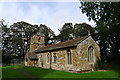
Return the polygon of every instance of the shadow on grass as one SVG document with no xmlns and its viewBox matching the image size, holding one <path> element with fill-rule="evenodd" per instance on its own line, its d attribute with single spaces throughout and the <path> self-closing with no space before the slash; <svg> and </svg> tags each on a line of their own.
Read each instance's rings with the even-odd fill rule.
<svg viewBox="0 0 120 80">
<path fill-rule="evenodd" d="M 46 78 L 56 78 L 54 79 L 59 78 L 69 78 L 67 79 L 72 78 L 117 78 L 118 76 L 119 75 L 119 79 L 120 77 L 120 73 L 119 73 L 114 71 L 119 71 L 114 69 L 110 66 L 105 66 L 101 69 L 104 70 L 109 70 L 105 72 L 98 71 L 86 73 L 73 73 L 61 71 L 46 69 L 45 69 L 37 67 L 26 67 L 19 65 L 15 65 L 17 66 L 9 66 L 6 68 L 13 68 L 14 69 L 15 68 L 19 70 L 21 70 L 33 76 L 37 79 Z M 16 77 L 16 73 L 12 76 Z M 117 73 L 119 74 L 117 75 Z M 22 79 L 22 76 L 21 77 Z"/>
<path fill-rule="evenodd" d="M 28 78 L 28 77 L 20 73 L 16 70 L 14 69 L 10 66 L 5 66 L 7 67 L 3 67 L 2 70 L 2 79 L 15 78 Z"/>
<path fill-rule="evenodd" d="M 2 73 L 3 73 L 2 77 L 3 75 L 2 80 L 4 80 L 9 79 L 7 80 L 11 79 L 15 80 L 16 79 L 23 79 L 23 80 L 27 78 L 31 79 L 34 78 L 33 80 L 38 80 L 38 78 L 42 78 L 48 74 L 53 72 L 55 70 L 50 70 L 37 67 L 26 67 L 23 65 L 13 65 L 9 66 L 5 66 L 1 69 L 3 69 Z"/>
<path fill-rule="evenodd" d="M 116 68 L 115 69 L 118 74 L 118 78 L 120 79 L 120 66 Z"/>
<path fill-rule="evenodd" d="M 38 67 L 21 67 L 23 68 L 18 68 L 21 70 L 26 72 L 27 73 L 28 73 L 33 76 L 37 78 L 43 78 L 47 75 L 53 72 L 54 72 L 54 70 L 46 69 L 45 69 Z"/>
<path fill-rule="evenodd" d="M 116 72 L 118 76 L 119 80 L 120 78 L 120 66 L 108 65 L 102 65 L 101 68 L 101 70 L 112 70 Z"/>
</svg>

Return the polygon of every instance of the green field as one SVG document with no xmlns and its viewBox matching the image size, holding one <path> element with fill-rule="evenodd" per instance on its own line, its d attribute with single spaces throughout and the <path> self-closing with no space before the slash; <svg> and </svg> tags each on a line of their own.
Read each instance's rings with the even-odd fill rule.
<svg viewBox="0 0 120 80">
<path fill-rule="evenodd" d="M 2 78 L 29 78 L 29 77 L 18 71 L 20 70 L 25 72 L 35 77 L 36 78 L 120 78 L 120 73 L 116 70 L 112 69 L 114 68 L 109 68 L 105 70 L 107 71 L 97 71 L 85 73 L 73 73 L 61 71 L 52 70 L 39 68 L 31 67 L 26 67 L 19 65 L 16 65 L 12 66 L 8 66 L 2 67 Z"/>
</svg>

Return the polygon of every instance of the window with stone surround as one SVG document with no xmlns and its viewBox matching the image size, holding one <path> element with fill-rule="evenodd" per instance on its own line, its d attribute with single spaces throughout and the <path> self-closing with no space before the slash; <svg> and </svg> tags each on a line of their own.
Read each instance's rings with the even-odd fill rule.
<svg viewBox="0 0 120 80">
<path fill-rule="evenodd" d="M 70 49 L 67 50 L 68 60 L 68 64 L 72 64 L 72 58 Z"/>
<path fill-rule="evenodd" d="M 94 62 L 94 58 L 93 47 L 91 45 L 88 49 L 88 62 L 93 63 Z"/>
<path fill-rule="evenodd" d="M 43 67 L 43 59 L 41 54 L 40 59 L 41 67 Z"/>
<path fill-rule="evenodd" d="M 40 62 L 42 62 L 42 54 L 40 57 Z"/>
<path fill-rule="evenodd" d="M 56 53 L 53 53 L 53 54 L 54 61 L 52 62 L 56 63 L 57 59 Z"/>
<path fill-rule="evenodd" d="M 47 63 L 50 63 L 50 54 L 47 54 Z"/>
</svg>

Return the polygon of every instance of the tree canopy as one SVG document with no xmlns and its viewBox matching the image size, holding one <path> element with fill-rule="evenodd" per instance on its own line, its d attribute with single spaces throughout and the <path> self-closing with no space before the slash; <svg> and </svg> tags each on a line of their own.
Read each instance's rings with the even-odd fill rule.
<svg viewBox="0 0 120 80">
<path fill-rule="evenodd" d="M 13 56 L 20 59 L 24 59 L 25 54 L 28 49 L 29 51 L 30 39 L 32 35 L 35 35 L 42 32 L 42 35 L 46 36 L 45 37 L 46 45 L 47 45 L 52 41 L 54 40 L 52 39 L 55 34 L 54 33 L 50 28 L 45 25 L 40 24 L 42 25 L 38 26 L 39 25 L 33 25 L 23 21 L 14 23 L 8 27 L 8 25 L 4 23 L 6 22 L 3 20 L 0 21 L 0 26 L 1 26 L 0 28 L 2 28 L 2 52 L 4 52 L 3 55 L 3 61 L 4 61 L 8 59 L 8 61 L 5 61 L 9 63 L 9 62 L 12 57 Z"/>
<path fill-rule="evenodd" d="M 64 27 L 62 27 L 59 29 L 57 29 L 61 32 L 60 33 L 58 36 L 58 40 L 60 40 L 62 42 L 68 40 L 73 39 L 73 24 L 71 23 L 66 23 L 62 26 Z"/>
<path fill-rule="evenodd" d="M 57 40 L 61 42 L 68 40 L 74 39 L 80 37 L 87 35 L 88 35 L 88 31 L 90 31 L 91 35 L 94 35 L 94 28 L 92 28 L 89 24 L 83 23 L 77 23 L 74 25 L 71 23 L 66 23 L 63 25 L 64 26 L 59 29 L 60 33 L 57 37 Z"/>
<path fill-rule="evenodd" d="M 110 60 L 115 59 L 113 60 L 118 59 L 118 55 L 120 58 L 120 14 L 119 16 L 120 12 L 120 2 L 81 2 L 80 9 L 81 9 L 83 13 L 85 13 L 89 20 L 91 20 L 95 21 L 97 26 L 96 27 L 97 34 L 95 35 L 98 37 L 96 37 L 98 41 L 101 48 L 102 55 L 103 57 L 101 58 L 105 57 L 109 57 L 107 55 L 111 54 L 112 55 L 112 59 L 108 59 Z"/>
</svg>

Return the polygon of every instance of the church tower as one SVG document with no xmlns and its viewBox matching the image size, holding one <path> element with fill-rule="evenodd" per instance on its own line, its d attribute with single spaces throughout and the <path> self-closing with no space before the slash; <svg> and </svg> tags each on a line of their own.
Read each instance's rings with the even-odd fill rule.
<svg viewBox="0 0 120 80">
<path fill-rule="evenodd" d="M 44 47 L 45 45 L 45 39 L 44 41 L 45 37 L 41 35 L 35 35 L 31 37 L 30 44 L 30 52 L 34 50 L 39 47 Z"/>
</svg>

